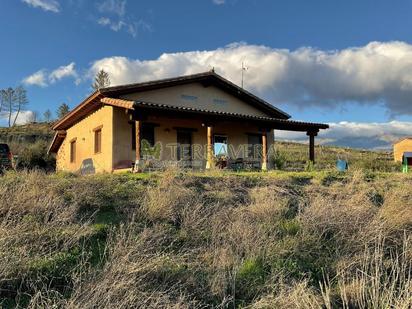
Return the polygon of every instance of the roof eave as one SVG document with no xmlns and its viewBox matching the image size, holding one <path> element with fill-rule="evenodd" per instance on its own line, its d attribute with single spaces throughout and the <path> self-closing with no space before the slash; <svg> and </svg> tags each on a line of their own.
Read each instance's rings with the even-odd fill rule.
<svg viewBox="0 0 412 309">
<path fill-rule="evenodd" d="M 315 123 L 298 121 L 286 119 L 273 118 L 261 116 L 247 115 L 242 114 L 218 111 L 214 111 L 198 109 L 189 107 L 177 106 L 168 105 L 142 101 L 134 101 L 134 108 L 137 109 L 141 108 L 146 109 L 166 110 L 186 113 L 199 114 L 203 114 L 212 116 L 223 117 L 227 117 L 235 119 L 243 119 L 265 123 L 272 126 L 276 129 L 281 130 L 285 130 L 307 132 L 311 132 L 315 131 L 317 132 L 322 129 L 328 129 L 330 125 L 321 123 Z"/>
<path fill-rule="evenodd" d="M 78 114 L 81 110 L 87 107 L 89 103 L 90 103 L 94 100 L 102 96 L 101 92 L 98 90 L 96 90 L 71 111 L 62 118 L 60 119 L 53 125 L 52 129 L 55 130 L 62 130 L 67 128 L 65 125 L 68 121 Z"/>
<path fill-rule="evenodd" d="M 46 154 L 57 153 L 66 136 L 66 131 L 61 130 L 56 132 L 50 145 Z"/>
</svg>

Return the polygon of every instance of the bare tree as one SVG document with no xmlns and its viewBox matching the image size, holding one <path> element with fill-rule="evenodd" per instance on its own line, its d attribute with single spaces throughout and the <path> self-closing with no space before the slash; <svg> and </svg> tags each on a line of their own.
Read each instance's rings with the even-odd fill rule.
<svg viewBox="0 0 412 309">
<path fill-rule="evenodd" d="M 0 118 L 2 118 L 7 115 L 7 106 L 6 93 L 6 89 L 1 89 L 0 92 Z"/>
<path fill-rule="evenodd" d="M 68 114 L 70 110 L 68 105 L 65 103 L 63 103 L 58 107 L 57 114 L 58 119 L 64 118 L 63 117 L 67 114 Z"/>
<path fill-rule="evenodd" d="M 2 115 L 4 106 L 5 104 L 4 95 L 3 95 L 5 90 L 1 89 L 0 92 L 0 116 Z"/>
<path fill-rule="evenodd" d="M 9 127 L 10 125 L 10 121 L 11 115 L 14 111 L 15 113 L 14 120 L 12 126 L 14 126 L 15 125 L 18 118 L 20 112 L 28 103 L 27 95 L 27 91 L 21 86 L 18 86 L 14 91 L 14 101 L 11 108 L 9 120 Z"/>
<path fill-rule="evenodd" d="M 102 88 L 109 87 L 111 83 L 110 80 L 109 74 L 105 71 L 102 69 L 96 74 L 95 79 L 95 80 L 92 86 L 94 90 L 98 90 Z"/>
<path fill-rule="evenodd" d="M 8 122 L 9 128 L 11 125 L 11 121 L 15 100 L 15 90 L 10 87 L 1 91 L 2 105 L 2 110 L 3 112 L 8 114 Z"/>
<path fill-rule="evenodd" d="M 44 120 L 45 121 L 48 123 L 51 121 L 52 114 L 50 110 L 51 109 L 47 109 L 43 114 Z"/>
</svg>

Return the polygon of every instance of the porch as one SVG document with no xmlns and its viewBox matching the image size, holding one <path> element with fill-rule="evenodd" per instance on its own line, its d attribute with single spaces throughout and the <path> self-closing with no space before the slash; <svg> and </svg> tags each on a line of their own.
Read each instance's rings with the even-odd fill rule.
<svg viewBox="0 0 412 309">
<path fill-rule="evenodd" d="M 322 124 L 295 121 L 273 118 L 197 109 L 189 107 L 180 107 L 141 101 L 131 101 L 122 99 L 102 98 L 102 103 L 113 106 L 115 111 L 114 122 L 113 165 L 114 170 L 133 166 L 133 172 L 139 172 L 148 168 L 164 167 L 170 165 L 200 169 L 225 168 L 232 169 L 267 170 L 271 168 L 269 161 L 274 142 L 274 130 L 302 131 L 307 134 L 309 142 L 308 157 L 310 161 L 315 162 L 315 138 L 320 130 L 329 126 Z"/>
</svg>

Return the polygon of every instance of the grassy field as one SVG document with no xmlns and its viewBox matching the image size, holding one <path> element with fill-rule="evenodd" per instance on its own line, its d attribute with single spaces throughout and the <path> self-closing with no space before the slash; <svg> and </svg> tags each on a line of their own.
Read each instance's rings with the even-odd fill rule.
<svg viewBox="0 0 412 309">
<path fill-rule="evenodd" d="M 399 164 L 393 162 L 393 156 L 391 152 L 385 151 L 373 151 L 331 146 L 325 146 L 319 145 L 315 147 L 316 169 L 321 170 L 330 169 L 334 169 L 337 159 L 345 160 L 349 163 L 349 167 L 355 169 L 365 169 L 377 171 L 400 171 L 401 169 Z M 272 158 L 276 163 L 280 162 L 281 169 L 299 171 L 304 170 L 307 164 L 308 156 L 308 146 L 303 144 L 280 141 L 276 141 L 276 152 L 275 154 L 278 159 Z"/>
<path fill-rule="evenodd" d="M 18 307 L 146 308 L 408 308 L 412 307 L 411 249 L 412 215 L 412 176 L 399 173 L 378 172 L 353 169 L 346 174 L 328 171 L 249 173 L 218 172 L 193 173 L 177 170 L 148 174 L 101 175 L 82 177 L 70 174 L 45 174 L 40 171 L 7 173 L 0 181 L 0 304 L 6 308 Z"/>
</svg>

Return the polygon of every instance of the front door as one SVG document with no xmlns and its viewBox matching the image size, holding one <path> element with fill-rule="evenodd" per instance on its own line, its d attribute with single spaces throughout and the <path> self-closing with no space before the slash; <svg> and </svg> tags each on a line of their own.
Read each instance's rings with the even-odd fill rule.
<svg viewBox="0 0 412 309">
<path fill-rule="evenodd" d="M 192 132 L 188 131 L 177 131 L 177 160 L 180 161 L 185 161 L 190 162 L 192 159 Z"/>
</svg>

